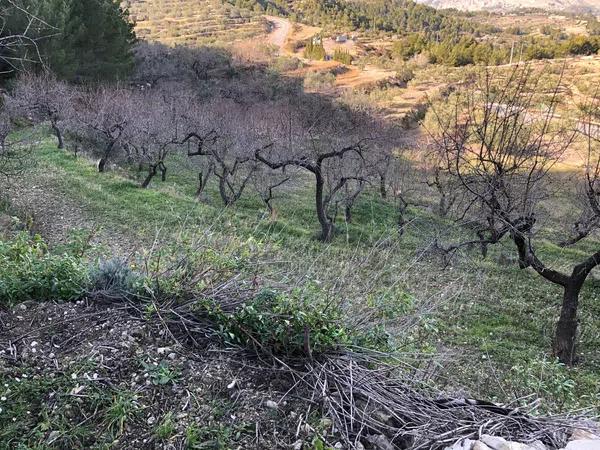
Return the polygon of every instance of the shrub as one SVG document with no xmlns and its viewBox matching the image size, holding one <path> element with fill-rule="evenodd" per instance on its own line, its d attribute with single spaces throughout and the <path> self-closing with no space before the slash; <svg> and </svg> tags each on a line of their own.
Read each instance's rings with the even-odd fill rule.
<svg viewBox="0 0 600 450">
<path fill-rule="evenodd" d="M 274 61 L 273 65 L 274 69 L 280 72 L 284 72 L 296 70 L 303 67 L 302 61 L 296 57 L 292 57 L 280 56 Z"/>
<path fill-rule="evenodd" d="M 133 271 L 125 259 L 114 258 L 107 260 L 100 260 L 96 266 L 91 269 L 89 278 L 90 278 L 89 288 L 92 293 L 98 295 L 108 298 L 119 299 L 124 299 L 134 295 L 140 276 Z"/>
<path fill-rule="evenodd" d="M 341 321 L 340 309 L 335 305 L 324 300 L 313 290 L 304 291 L 296 290 L 288 294 L 265 289 L 242 307 L 231 313 L 224 313 L 217 307 L 209 307 L 210 314 L 217 324 L 224 339 L 231 344 L 250 347 L 261 353 L 276 355 L 312 355 L 333 350 L 350 342 L 349 333 Z"/>
<path fill-rule="evenodd" d="M 330 72 L 310 72 L 305 75 L 304 81 L 304 87 L 308 89 L 328 89 L 332 87 L 335 83 L 335 75 Z"/>
<path fill-rule="evenodd" d="M 87 284 L 88 276 L 87 266 L 83 263 L 81 256 L 66 253 L 60 254 L 53 254 L 49 252 L 46 244 L 38 235 L 31 237 L 27 232 L 22 232 L 10 241 L 0 241 L 0 301 L 11 303 L 29 300 L 73 300 L 81 297 Z"/>
<path fill-rule="evenodd" d="M 321 42 L 316 43 L 311 40 L 306 45 L 303 54 L 304 58 L 315 60 L 323 60 L 326 56 L 326 52 Z"/>
<path fill-rule="evenodd" d="M 353 59 L 352 55 L 346 50 L 342 49 L 334 49 L 333 59 L 347 65 L 351 64 Z"/>
</svg>

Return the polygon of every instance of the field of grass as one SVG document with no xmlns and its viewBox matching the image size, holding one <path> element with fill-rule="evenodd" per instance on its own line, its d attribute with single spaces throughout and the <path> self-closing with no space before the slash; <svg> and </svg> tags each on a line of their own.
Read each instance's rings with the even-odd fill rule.
<svg viewBox="0 0 600 450">
<path fill-rule="evenodd" d="M 553 326 L 558 314 L 561 292 L 532 272 L 519 270 L 515 263 L 507 264 L 505 259 L 514 252 L 509 242 L 495 248 L 485 260 L 474 253 L 463 254 L 447 267 L 427 250 L 435 238 L 447 243 L 463 234 L 448 220 L 438 218 L 425 207 L 413 207 L 409 213 L 409 224 L 401 238 L 397 232 L 395 206 L 368 192 L 357 205 L 352 225 L 338 220 L 339 233 L 331 244 L 326 245 L 316 240 L 317 229 L 309 182 L 281 190 L 275 203 L 278 211 L 277 221 L 271 221 L 257 196 L 250 191 L 234 206 L 223 209 L 214 186 L 209 187 L 205 201 L 199 202 L 193 198 L 196 177 L 192 168 L 177 158 L 171 160 L 167 182 L 154 182 L 148 190 L 138 188 L 137 173 L 121 170 L 99 175 L 90 162 L 54 148 L 52 140 L 44 139 L 34 152 L 36 164 L 33 176 L 44 190 L 56 192 L 78 205 L 85 215 L 104 230 L 103 235 L 138 242 L 140 247 L 149 247 L 154 239 L 164 243 L 184 230 L 206 235 L 211 242 L 222 241 L 243 242 L 255 250 L 252 271 L 265 285 L 283 283 L 300 287 L 317 284 L 344 306 L 349 324 L 359 327 L 383 326 L 392 338 L 395 348 L 414 364 L 431 367 L 432 377 L 439 386 L 474 396 L 502 401 L 513 401 L 532 394 L 543 399 L 541 407 L 547 411 L 600 406 L 600 354 L 600 279 L 593 273 L 582 297 L 581 314 L 580 365 L 570 370 L 555 363 L 549 355 Z M 592 241 L 567 250 L 546 242 L 540 250 L 544 260 L 563 264 L 580 258 L 598 241 Z M 429 192 L 418 192 L 422 202 L 434 201 Z M 367 304 L 372 316 L 364 321 L 361 312 Z"/>
</svg>

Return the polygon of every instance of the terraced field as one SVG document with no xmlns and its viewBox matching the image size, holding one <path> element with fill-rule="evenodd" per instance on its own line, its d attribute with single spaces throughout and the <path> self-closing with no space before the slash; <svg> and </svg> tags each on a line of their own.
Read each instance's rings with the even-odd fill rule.
<svg viewBox="0 0 600 450">
<path fill-rule="evenodd" d="M 191 45 L 199 45 L 217 42 L 228 42 L 249 38 L 265 32 L 268 23 L 262 18 L 261 13 L 242 8 L 217 0 L 129 0 L 126 4 L 136 24 L 136 32 L 138 37 L 152 41 L 158 41 L 170 45 L 180 44 Z"/>
</svg>

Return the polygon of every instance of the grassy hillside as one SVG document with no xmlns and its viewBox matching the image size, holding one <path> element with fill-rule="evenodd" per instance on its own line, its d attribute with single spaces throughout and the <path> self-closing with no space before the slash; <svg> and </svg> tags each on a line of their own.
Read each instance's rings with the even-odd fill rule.
<svg viewBox="0 0 600 450">
<path fill-rule="evenodd" d="M 89 161 L 58 150 L 46 138 L 35 150 L 36 167 L 34 176 L 45 195 L 55 194 L 65 198 L 87 222 L 100 227 L 99 235 L 107 246 L 122 243 L 121 250 L 127 253 L 165 241 L 185 231 L 207 236 L 207 245 L 244 245 L 253 254 L 250 270 L 265 284 L 284 283 L 305 287 L 313 283 L 343 303 L 348 323 L 366 330 L 380 326 L 391 336 L 394 347 L 419 365 L 433 364 L 436 383 L 450 389 L 464 389 L 471 395 L 511 402 L 531 392 L 543 399 L 540 407 L 549 410 L 560 410 L 584 406 L 598 406 L 600 325 L 599 282 L 597 276 L 591 279 L 582 297 L 581 314 L 582 337 L 580 351 L 581 363 L 577 368 L 568 370 L 555 363 L 547 354 L 560 302 L 560 291 L 531 272 L 519 270 L 511 256 L 512 248 L 499 246 L 485 260 L 469 251 L 446 268 L 439 258 L 427 251 L 434 238 L 450 240 L 463 234 L 449 222 L 428 213 L 426 206 L 411 208 L 407 231 L 399 238 L 395 226 L 395 206 L 371 194 L 365 196 L 356 209 L 354 224 L 339 223 L 340 233 L 332 244 L 325 245 L 315 240 L 316 230 L 309 185 L 299 184 L 279 193 L 286 201 L 276 201 L 278 219 L 271 222 L 257 196 L 248 195 L 234 206 L 225 209 L 220 205 L 215 187 L 210 187 L 206 201 L 193 200 L 195 172 L 182 161 L 175 161 L 176 168 L 165 182 L 155 182 L 150 190 L 140 189 L 135 181 L 137 173 L 121 170 L 99 176 Z M 542 249 L 543 257 L 550 261 L 576 260 L 598 242 L 593 241 L 568 249 L 562 249 L 547 242 Z M 365 322 L 355 323 L 355 319 L 362 316 L 366 307 L 376 315 Z M 21 198 L 43 203 L 43 198 L 30 197 L 24 185 Z M 426 189 L 413 194 L 427 203 L 430 193 Z"/>
</svg>

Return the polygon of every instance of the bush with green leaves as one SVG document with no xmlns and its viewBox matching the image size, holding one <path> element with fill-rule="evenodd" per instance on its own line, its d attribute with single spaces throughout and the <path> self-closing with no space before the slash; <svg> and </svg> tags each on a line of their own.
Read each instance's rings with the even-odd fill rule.
<svg viewBox="0 0 600 450">
<path fill-rule="evenodd" d="M 297 289 L 287 293 L 270 290 L 263 290 L 240 308 L 231 313 L 225 313 L 218 307 L 209 307 L 209 313 L 218 325 L 220 333 L 228 343 L 252 348 L 259 352 L 273 355 L 308 356 L 334 350 L 351 342 L 350 334 L 341 319 L 341 311 L 338 305 L 326 300 L 313 288 L 304 290 Z"/>
<path fill-rule="evenodd" d="M 344 64 L 349 65 L 353 62 L 353 57 L 347 50 L 338 48 L 334 50 L 333 57 L 334 60 L 340 62 Z"/>
<path fill-rule="evenodd" d="M 318 60 L 324 60 L 326 56 L 326 52 L 324 47 L 321 41 L 321 38 L 316 38 L 309 41 L 306 45 L 303 52 L 303 57 L 307 59 Z"/>
<path fill-rule="evenodd" d="M 530 361 L 526 364 L 513 366 L 510 371 L 511 376 L 506 379 L 512 392 L 526 404 L 531 403 L 531 393 L 535 394 L 536 398 L 540 399 L 539 408 L 543 413 L 559 411 L 579 407 L 576 383 L 572 378 L 567 367 L 556 359 L 543 358 Z"/>
<path fill-rule="evenodd" d="M 106 260 L 100 260 L 90 271 L 90 276 L 89 289 L 92 294 L 101 295 L 106 298 L 121 299 L 125 299 L 135 295 L 141 282 L 141 276 L 134 272 L 127 261 L 122 258 L 114 258 Z"/>
<path fill-rule="evenodd" d="M 25 231 L 8 241 L 0 241 L 0 301 L 8 304 L 29 300 L 62 300 L 66 301 L 80 298 L 84 293 L 88 280 L 88 268 L 82 259 L 82 255 L 66 252 L 55 254 L 50 252 L 45 242 L 37 235 L 32 237 Z"/>
</svg>

